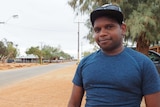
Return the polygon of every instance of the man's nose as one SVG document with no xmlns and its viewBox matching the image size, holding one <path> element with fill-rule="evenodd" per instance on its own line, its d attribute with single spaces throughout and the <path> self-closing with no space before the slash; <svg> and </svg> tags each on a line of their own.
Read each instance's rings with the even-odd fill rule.
<svg viewBox="0 0 160 107">
<path fill-rule="evenodd" d="M 102 28 L 99 34 L 101 36 L 107 36 L 108 33 L 106 29 L 103 28 L 103 30 Z"/>
</svg>

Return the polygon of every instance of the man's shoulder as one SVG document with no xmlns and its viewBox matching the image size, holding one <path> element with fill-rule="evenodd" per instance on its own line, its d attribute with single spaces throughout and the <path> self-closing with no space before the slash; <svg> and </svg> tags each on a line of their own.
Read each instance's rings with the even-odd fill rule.
<svg viewBox="0 0 160 107">
<path fill-rule="evenodd" d="M 149 57 L 148 57 L 144 54 L 135 50 L 131 48 L 126 47 L 125 50 L 125 52 L 128 56 L 133 58 L 134 60 L 139 61 L 147 61 L 148 62 L 149 61 L 150 63 L 149 59 L 150 61 Z"/>
<path fill-rule="evenodd" d="M 143 57 L 141 56 L 146 57 L 147 57 L 147 56 L 140 52 L 136 51 L 136 50 L 131 48 L 125 47 L 125 52 L 126 52 L 130 55 L 138 56 Z"/>
</svg>

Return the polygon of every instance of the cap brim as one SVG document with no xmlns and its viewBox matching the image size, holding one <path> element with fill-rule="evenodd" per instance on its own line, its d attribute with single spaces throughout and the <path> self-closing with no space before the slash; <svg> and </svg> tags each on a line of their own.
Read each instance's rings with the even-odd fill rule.
<svg viewBox="0 0 160 107">
<path fill-rule="evenodd" d="M 108 17 L 116 19 L 118 22 L 118 23 L 122 23 L 123 21 L 123 14 L 121 12 L 112 10 L 95 10 L 97 11 L 93 11 L 90 16 L 91 21 L 92 25 L 94 25 L 94 21 L 98 18 L 103 16 L 107 16 L 105 17 L 109 16 Z"/>
</svg>

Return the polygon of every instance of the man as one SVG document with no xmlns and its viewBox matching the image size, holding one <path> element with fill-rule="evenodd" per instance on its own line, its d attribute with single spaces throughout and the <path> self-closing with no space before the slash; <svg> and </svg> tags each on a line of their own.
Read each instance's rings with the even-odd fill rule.
<svg viewBox="0 0 160 107">
<path fill-rule="evenodd" d="M 123 47 L 123 38 L 126 32 L 126 26 L 123 21 L 123 15 L 119 6 L 108 4 L 100 7 L 93 11 L 90 16 L 91 21 L 94 31 L 94 37 L 96 42 L 101 49 L 97 51 L 81 60 L 81 61 L 77 68 L 75 75 L 73 79 L 73 83 L 74 83 L 71 97 L 68 104 L 68 107 L 80 107 L 82 99 L 86 92 L 86 102 L 85 107 L 140 107 L 141 102 L 143 96 L 145 100 L 146 107 L 160 107 L 160 80 L 159 75 L 154 65 L 150 59 L 146 56 L 140 53 L 129 48 Z"/>
</svg>

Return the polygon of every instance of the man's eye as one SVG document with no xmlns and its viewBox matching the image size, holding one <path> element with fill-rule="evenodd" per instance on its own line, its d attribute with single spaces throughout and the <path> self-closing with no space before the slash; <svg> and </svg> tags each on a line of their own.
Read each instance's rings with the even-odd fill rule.
<svg viewBox="0 0 160 107">
<path fill-rule="evenodd" d="M 109 29 L 111 29 L 115 26 L 111 25 L 108 25 L 104 28 Z"/>
<path fill-rule="evenodd" d="M 97 33 L 100 32 L 101 29 L 99 28 L 95 28 L 94 31 L 95 32 Z"/>
</svg>

